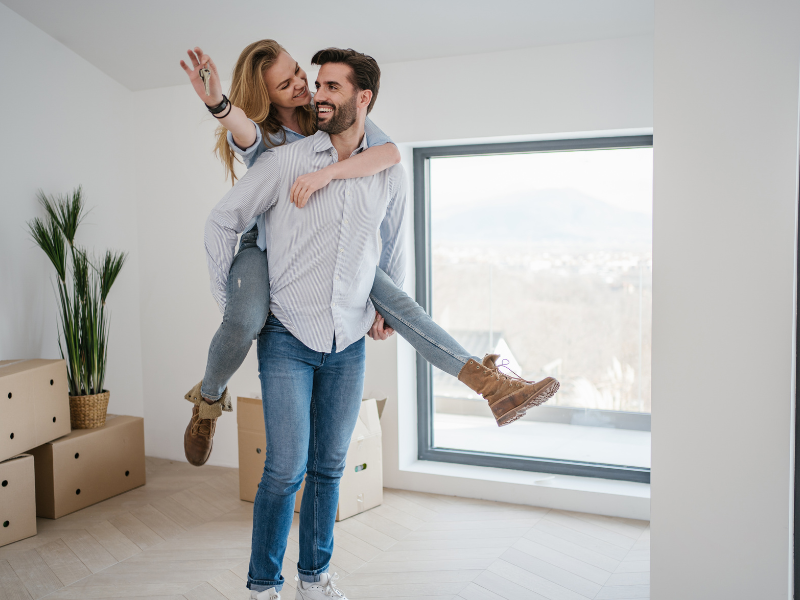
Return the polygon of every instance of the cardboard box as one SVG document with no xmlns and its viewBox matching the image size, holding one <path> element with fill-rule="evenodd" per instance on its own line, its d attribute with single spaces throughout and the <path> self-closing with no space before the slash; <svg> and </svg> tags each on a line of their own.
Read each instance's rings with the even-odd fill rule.
<svg viewBox="0 0 800 600">
<path fill-rule="evenodd" d="M 29 455 L 21 455 L 0 463 L 0 526 L 0 547 L 37 534 L 36 522 L 34 476 L 34 458 Z"/>
<path fill-rule="evenodd" d="M 68 435 L 40 446 L 31 451 L 35 459 L 36 509 L 37 516 L 55 519 L 145 484 L 144 428 L 142 417 L 107 415 L 106 425 L 95 429 L 75 429 Z"/>
<path fill-rule="evenodd" d="M 240 499 L 250 502 L 254 502 L 257 489 L 263 473 L 266 453 L 266 436 L 261 399 L 238 397 L 236 406 L 238 431 Z"/>
<path fill-rule="evenodd" d="M 382 436 L 379 418 L 386 400 L 365 399 L 362 403 L 358 419 L 347 454 L 345 471 L 340 482 L 339 503 L 336 520 L 339 521 L 381 504 L 383 487 L 382 470 Z M 260 399 L 237 397 L 237 418 L 239 433 L 239 461 L 240 499 L 253 502 L 263 472 L 266 452 L 266 436 Z M 296 495 L 295 512 L 299 512 L 304 484 Z"/>
<path fill-rule="evenodd" d="M 32 359 L 0 362 L 0 441 L 0 461 L 13 456 L 70 433 L 69 395 L 65 360 Z"/>
</svg>

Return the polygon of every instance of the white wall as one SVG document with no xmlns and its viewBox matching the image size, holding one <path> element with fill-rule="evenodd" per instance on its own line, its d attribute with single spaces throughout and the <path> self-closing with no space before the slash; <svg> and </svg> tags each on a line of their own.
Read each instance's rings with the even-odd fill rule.
<svg viewBox="0 0 800 600">
<path fill-rule="evenodd" d="M 127 251 L 130 256 L 110 295 L 111 325 L 107 386 L 112 392 L 108 411 L 143 416 L 141 353 L 139 318 L 139 269 L 134 185 L 131 93 L 93 66 L 0 3 L 0 53 L 2 57 L 0 111 L 4 143 L 0 151 L 0 178 L 2 182 L 0 239 L 0 359 L 41 357 L 60 358 L 57 341 L 55 292 L 51 282 L 55 274 L 47 258 L 29 238 L 25 222 L 43 214 L 36 200 L 37 188 L 48 194 L 69 192 L 82 183 L 88 206 L 93 208 L 79 230 L 78 242 L 99 252 L 111 248 Z"/>
<path fill-rule="evenodd" d="M 515 51 L 387 64 L 382 66 L 381 88 L 373 113 L 374 120 L 399 143 L 504 136 L 536 135 L 652 127 L 653 37 L 646 36 L 524 49 Z"/>
<path fill-rule="evenodd" d="M 189 85 L 133 93 L 137 105 L 156 107 L 149 118 L 138 123 L 136 138 L 136 169 L 148 175 L 137 180 L 137 202 L 142 275 L 141 315 L 147 450 L 155 456 L 184 460 L 183 433 L 191 414 L 191 406 L 182 396 L 203 377 L 209 344 L 221 320 L 221 315 L 210 293 L 203 238 L 205 221 L 211 209 L 229 189 L 221 164 L 212 154 L 215 123 Z M 228 414 L 218 420 L 210 464 L 238 467 L 236 419 Z M 254 346 L 250 356 L 228 386 L 234 395 L 247 395 L 254 391 L 260 392 Z"/>
<path fill-rule="evenodd" d="M 652 37 L 643 37 L 521 50 L 453 59 L 441 59 L 382 65 L 382 86 L 373 116 L 375 121 L 399 142 L 427 143 L 437 140 L 485 137 L 530 138 L 585 132 L 642 131 L 652 126 Z M 191 411 L 182 395 L 202 377 L 208 344 L 221 318 L 209 293 L 202 239 L 203 224 L 209 210 L 227 190 L 218 161 L 211 155 L 213 123 L 187 85 L 134 93 L 135 104 L 156 107 L 137 127 L 137 171 L 148 174 L 137 182 L 142 279 L 142 339 L 148 451 L 158 456 L 183 459 L 182 433 Z M 386 485 L 504 499 L 647 518 L 649 493 L 637 488 L 631 492 L 635 506 L 621 505 L 607 489 L 588 494 L 521 484 L 503 484 L 499 476 L 517 477 L 511 472 L 492 469 L 450 477 L 413 471 L 416 452 L 415 354 L 405 340 L 369 343 L 366 394 L 390 398 L 383 416 Z M 218 422 L 211 464 L 237 466 L 236 420 L 226 415 Z M 234 396 L 260 390 L 254 349 L 229 386 Z M 413 295 L 413 267 L 410 263 L 406 288 Z M 479 477 L 496 478 L 495 486 L 486 486 Z M 407 238 L 414 243 L 410 224 Z M 166 212 L 167 219 L 151 217 Z M 522 477 L 529 485 L 532 474 Z M 575 487 L 568 477 L 564 485 Z M 408 157 L 409 143 L 402 148 Z M 409 224 L 414 220 L 409 206 Z M 489 78 L 483 86 L 476 81 Z"/>
<path fill-rule="evenodd" d="M 791 571 L 795 296 L 795 242 L 798 154 L 798 95 L 800 64 L 800 4 L 794 0 L 757 1 L 673 0 L 657 2 L 655 30 L 655 143 L 652 470 L 652 599 L 657 600 L 754 600 L 791 598 Z"/>
</svg>

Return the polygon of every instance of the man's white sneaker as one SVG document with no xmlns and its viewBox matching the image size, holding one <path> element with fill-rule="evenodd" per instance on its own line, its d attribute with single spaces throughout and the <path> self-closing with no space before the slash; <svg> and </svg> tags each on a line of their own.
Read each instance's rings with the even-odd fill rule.
<svg viewBox="0 0 800 600">
<path fill-rule="evenodd" d="M 250 600 L 281 600 L 280 594 L 274 588 L 270 588 L 266 590 L 261 592 L 257 592 L 252 590 L 250 592 Z"/>
<path fill-rule="evenodd" d="M 347 600 L 345 593 L 336 587 L 335 581 L 339 579 L 338 572 L 332 576 L 328 573 L 321 573 L 319 582 L 303 582 L 296 575 L 295 579 L 297 584 L 295 600 L 329 600 L 332 598 L 340 600 Z"/>
</svg>

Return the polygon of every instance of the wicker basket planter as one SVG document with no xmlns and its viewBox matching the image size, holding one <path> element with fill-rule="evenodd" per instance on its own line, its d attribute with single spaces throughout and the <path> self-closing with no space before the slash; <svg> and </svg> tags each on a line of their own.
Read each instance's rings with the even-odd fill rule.
<svg viewBox="0 0 800 600">
<path fill-rule="evenodd" d="M 105 423 L 108 404 L 110 396 L 110 392 L 106 390 L 99 394 L 69 397 L 71 427 L 74 429 L 88 429 L 102 427 Z"/>
</svg>

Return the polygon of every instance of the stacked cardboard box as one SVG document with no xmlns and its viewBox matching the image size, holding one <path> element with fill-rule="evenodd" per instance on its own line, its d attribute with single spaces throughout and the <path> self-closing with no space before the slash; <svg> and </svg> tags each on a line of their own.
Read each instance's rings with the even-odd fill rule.
<svg viewBox="0 0 800 600">
<path fill-rule="evenodd" d="M 31 455 L 20 455 L 0 463 L 0 547 L 37 534 L 34 483 L 34 461 Z"/>
<path fill-rule="evenodd" d="M 36 534 L 36 511 L 34 485 L 34 457 L 22 453 L 50 440 L 67 434 L 71 431 L 66 367 L 63 360 L 37 360 L 0 360 L 0 481 L 0 525 L 0 546 L 5 545 Z"/>
<path fill-rule="evenodd" d="M 145 484 L 143 422 L 141 418 L 108 416 L 105 426 L 95 429 L 71 431 L 68 387 L 65 360 L 0 360 L 0 462 L 0 474 L 4 481 L 11 482 L 11 478 L 3 475 L 7 471 L 19 482 L 26 471 L 30 488 L 15 484 L 15 493 L 3 494 L 4 488 L 0 488 L 0 505 L 5 513 L 17 515 L 12 519 L 4 517 L 0 523 L 10 522 L 0 533 L 0 546 L 36 534 L 35 515 L 56 518 L 141 485 Z M 28 452 L 33 456 L 19 457 L 22 452 Z M 33 521 L 23 515 L 33 515 Z"/>
<path fill-rule="evenodd" d="M 380 424 L 380 416 L 385 400 L 366 399 L 362 403 L 358 421 L 348 449 L 345 471 L 340 482 L 339 499 L 336 521 L 342 520 L 381 504 L 383 499 L 382 458 L 382 436 Z M 266 454 L 266 438 L 261 399 L 240 397 L 237 400 L 237 418 L 239 434 L 239 461 L 240 499 L 253 502 L 263 472 Z M 299 513 L 304 484 L 297 493 L 294 510 Z"/>
<path fill-rule="evenodd" d="M 144 430 L 142 417 L 107 415 L 106 424 L 102 427 L 94 429 L 76 429 L 67 435 L 31 450 L 35 463 L 36 489 L 36 516 L 55 519 L 145 484 Z"/>
<path fill-rule="evenodd" d="M 67 376 L 64 360 L 36 360 L 4 361 L 0 362 L 0 429 L 0 460 L 4 460 L 71 432 L 70 421 Z"/>
</svg>

